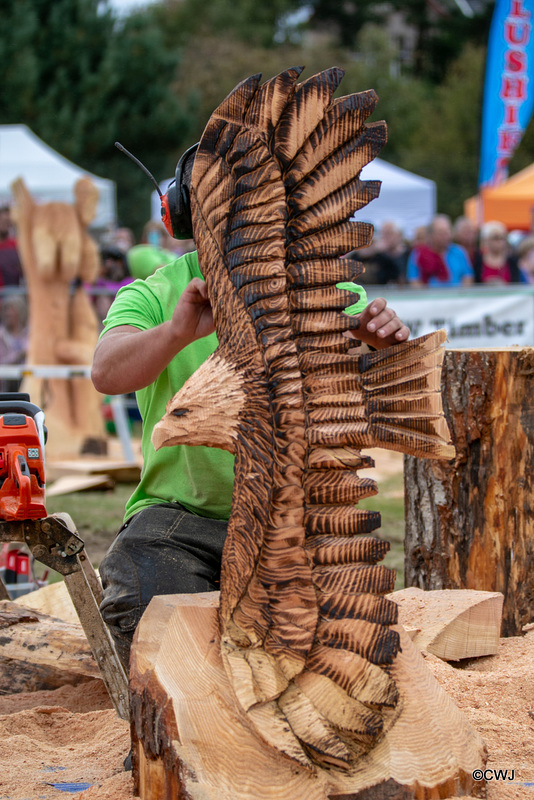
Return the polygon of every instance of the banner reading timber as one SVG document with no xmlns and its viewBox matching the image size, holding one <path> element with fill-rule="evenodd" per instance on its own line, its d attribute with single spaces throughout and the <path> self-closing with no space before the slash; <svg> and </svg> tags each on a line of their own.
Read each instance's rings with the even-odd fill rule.
<svg viewBox="0 0 534 800">
<path fill-rule="evenodd" d="M 510 285 L 500 287 L 488 285 L 434 290 L 430 289 L 411 291 L 406 289 L 394 290 L 387 286 L 368 286 L 368 298 L 383 296 L 411 331 L 412 339 L 442 328 L 447 331 L 448 341 L 446 346 L 452 348 L 499 348 L 507 346 L 532 347 L 534 343 L 534 285 Z"/>
<path fill-rule="evenodd" d="M 479 187 L 498 185 L 506 179 L 508 174 L 508 164 L 532 116 L 534 105 L 534 43 L 532 35 L 532 20 L 534 8 L 534 0 L 496 0 L 489 36 L 482 116 L 482 132 Z"/>
</svg>

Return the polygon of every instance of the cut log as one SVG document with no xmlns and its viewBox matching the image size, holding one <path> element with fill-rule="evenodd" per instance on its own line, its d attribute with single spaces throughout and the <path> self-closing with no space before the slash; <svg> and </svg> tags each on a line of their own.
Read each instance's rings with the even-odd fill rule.
<svg viewBox="0 0 534 800">
<path fill-rule="evenodd" d="M 78 558 L 78 565 L 82 568 L 66 576 L 65 581 L 39 590 L 26 595 L 21 602 L 26 604 L 26 611 L 30 608 L 50 611 L 68 622 L 74 617 L 80 623 L 96 664 L 119 716 L 123 719 L 129 719 L 127 675 L 119 659 L 110 633 L 99 612 L 99 607 L 102 597 L 102 588 L 98 575 L 86 557 L 81 554 Z"/>
<path fill-rule="evenodd" d="M 54 689 L 66 684 L 75 685 L 101 676 L 82 628 L 80 624 L 70 623 L 8 601 L 1 601 L 0 606 L 0 690 L 5 694 Z"/>
<path fill-rule="evenodd" d="M 185 797 L 195 800 L 359 800 L 394 798 L 401 800 L 441 798 L 465 795 L 483 796 L 484 785 L 472 781 L 471 772 L 485 763 L 485 745 L 431 674 L 420 655 L 400 626 L 402 649 L 391 671 L 401 695 L 400 713 L 382 740 L 349 772 L 331 769 L 305 769 L 266 744 L 251 728 L 236 703 L 220 655 L 216 592 L 207 594 L 160 596 L 153 599 L 140 622 L 133 645 L 130 678 L 135 792 L 144 800 L 156 800 L 162 797 Z"/>
<path fill-rule="evenodd" d="M 55 582 L 13 600 L 14 604 L 22 606 L 27 609 L 33 609 L 45 615 L 49 615 L 65 622 L 73 623 L 78 626 L 80 622 L 64 581 Z"/>
<path fill-rule="evenodd" d="M 427 651 L 446 661 L 457 661 L 462 659 L 480 657 L 497 653 L 499 644 L 502 615 L 503 595 L 499 593 L 483 592 L 464 590 L 447 590 L 425 591 L 412 587 L 389 594 L 389 598 L 395 601 L 399 607 L 399 620 L 418 649 Z"/>
<path fill-rule="evenodd" d="M 534 427 L 531 396 L 531 383 L 534 372 L 534 348 L 478 350 L 450 350 L 446 352 L 442 376 L 443 405 L 457 454 L 454 460 L 445 463 L 405 456 L 406 533 L 405 538 L 405 585 L 427 589 L 471 589 L 504 593 L 502 636 L 520 635 L 523 626 L 534 619 L 532 599 L 534 592 L 534 506 L 529 477 L 534 471 Z"/>
</svg>

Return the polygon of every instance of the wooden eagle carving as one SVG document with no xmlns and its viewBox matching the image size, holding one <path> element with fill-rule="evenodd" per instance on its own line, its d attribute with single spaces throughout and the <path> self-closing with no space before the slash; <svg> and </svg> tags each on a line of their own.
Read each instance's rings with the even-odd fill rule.
<svg viewBox="0 0 534 800">
<path fill-rule="evenodd" d="M 235 454 L 235 487 L 222 568 L 220 610 L 221 645 L 224 662 L 239 705 L 258 734 L 292 759 L 313 770 L 318 765 L 348 770 L 380 740 L 399 712 L 398 690 L 389 672 L 399 650 L 396 604 L 383 596 L 394 588 L 394 572 L 379 563 L 390 545 L 372 534 L 380 525 L 380 513 L 358 509 L 357 502 L 378 492 L 375 481 L 357 475 L 373 463 L 360 449 L 379 446 L 425 457 L 453 457 L 441 404 L 440 373 L 445 335 L 443 331 L 377 352 L 354 351 L 354 340 L 342 335 L 357 322 L 342 312 L 355 296 L 334 284 L 357 278 L 362 266 L 344 255 L 371 242 L 372 226 L 349 221 L 354 211 L 378 195 L 379 183 L 361 181 L 360 172 L 386 142 L 386 123 L 365 124 L 377 101 L 373 90 L 332 99 L 344 72 L 334 67 L 299 83 L 300 68 L 293 68 L 260 85 L 259 74 L 241 82 L 211 116 L 196 154 L 191 191 L 195 237 L 213 311 L 219 347 L 169 402 L 166 415 L 153 431 L 154 446 L 181 444 L 221 447 Z"/>
</svg>

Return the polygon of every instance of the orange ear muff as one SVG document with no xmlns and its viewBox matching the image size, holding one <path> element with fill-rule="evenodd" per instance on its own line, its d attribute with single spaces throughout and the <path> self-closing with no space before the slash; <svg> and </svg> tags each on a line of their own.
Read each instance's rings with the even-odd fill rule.
<svg viewBox="0 0 534 800">
<path fill-rule="evenodd" d="M 187 161 L 194 156 L 198 148 L 198 143 L 188 148 L 181 156 L 176 167 L 175 180 L 168 189 L 167 194 L 162 193 L 155 179 L 144 165 L 118 142 L 115 142 L 115 146 L 131 158 L 145 173 L 151 180 L 159 193 L 161 201 L 161 213 L 162 221 L 168 233 L 173 237 L 179 239 L 192 239 L 193 235 L 190 202 L 189 187 L 184 181 L 184 167 Z"/>
<path fill-rule="evenodd" d="M 169 199 L 168 194 L 161 195 L 161 215 L 162 221 L 166 229 L 170 236 L 174 236 L 173 231 L 170 211 L 169 208 Z"/>
</svg>

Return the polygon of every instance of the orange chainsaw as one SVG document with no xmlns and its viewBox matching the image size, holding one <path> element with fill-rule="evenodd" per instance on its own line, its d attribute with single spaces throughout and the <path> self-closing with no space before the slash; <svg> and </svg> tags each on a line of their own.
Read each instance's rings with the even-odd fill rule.
<svg viewBox="0 0 534 800">
<path fill-rule="evenodd" d="M 43 411 L 31 402 L 28 394 L 22 393 L 0 393 L 0 520 L 11 521 L 15 520 L 38 519 L 46 517 L 45 496 L 44 450 L 46 439 L 46 431 Z"/>
<path fill-rule="evenodd" d="M 114 644 L 100 614 L 101 583 L 85 553 L 83 540 L 78 536 L 74 523 L 68 514 L 47 514 L 45 503 L 45 481 L 44 454 L 46 435 L 43 411 L 30 401 L 29 395 L 24 393 L 0 393 L 0 543 L 20 542 L 25 544 L 34 558 L 62 575 L 117 713 L 124 719 L 129 719 L 127 677 L 116 652 Z M 11 600 L 9 593 L 0 577 L 0 600 Z"/>
</svg>

